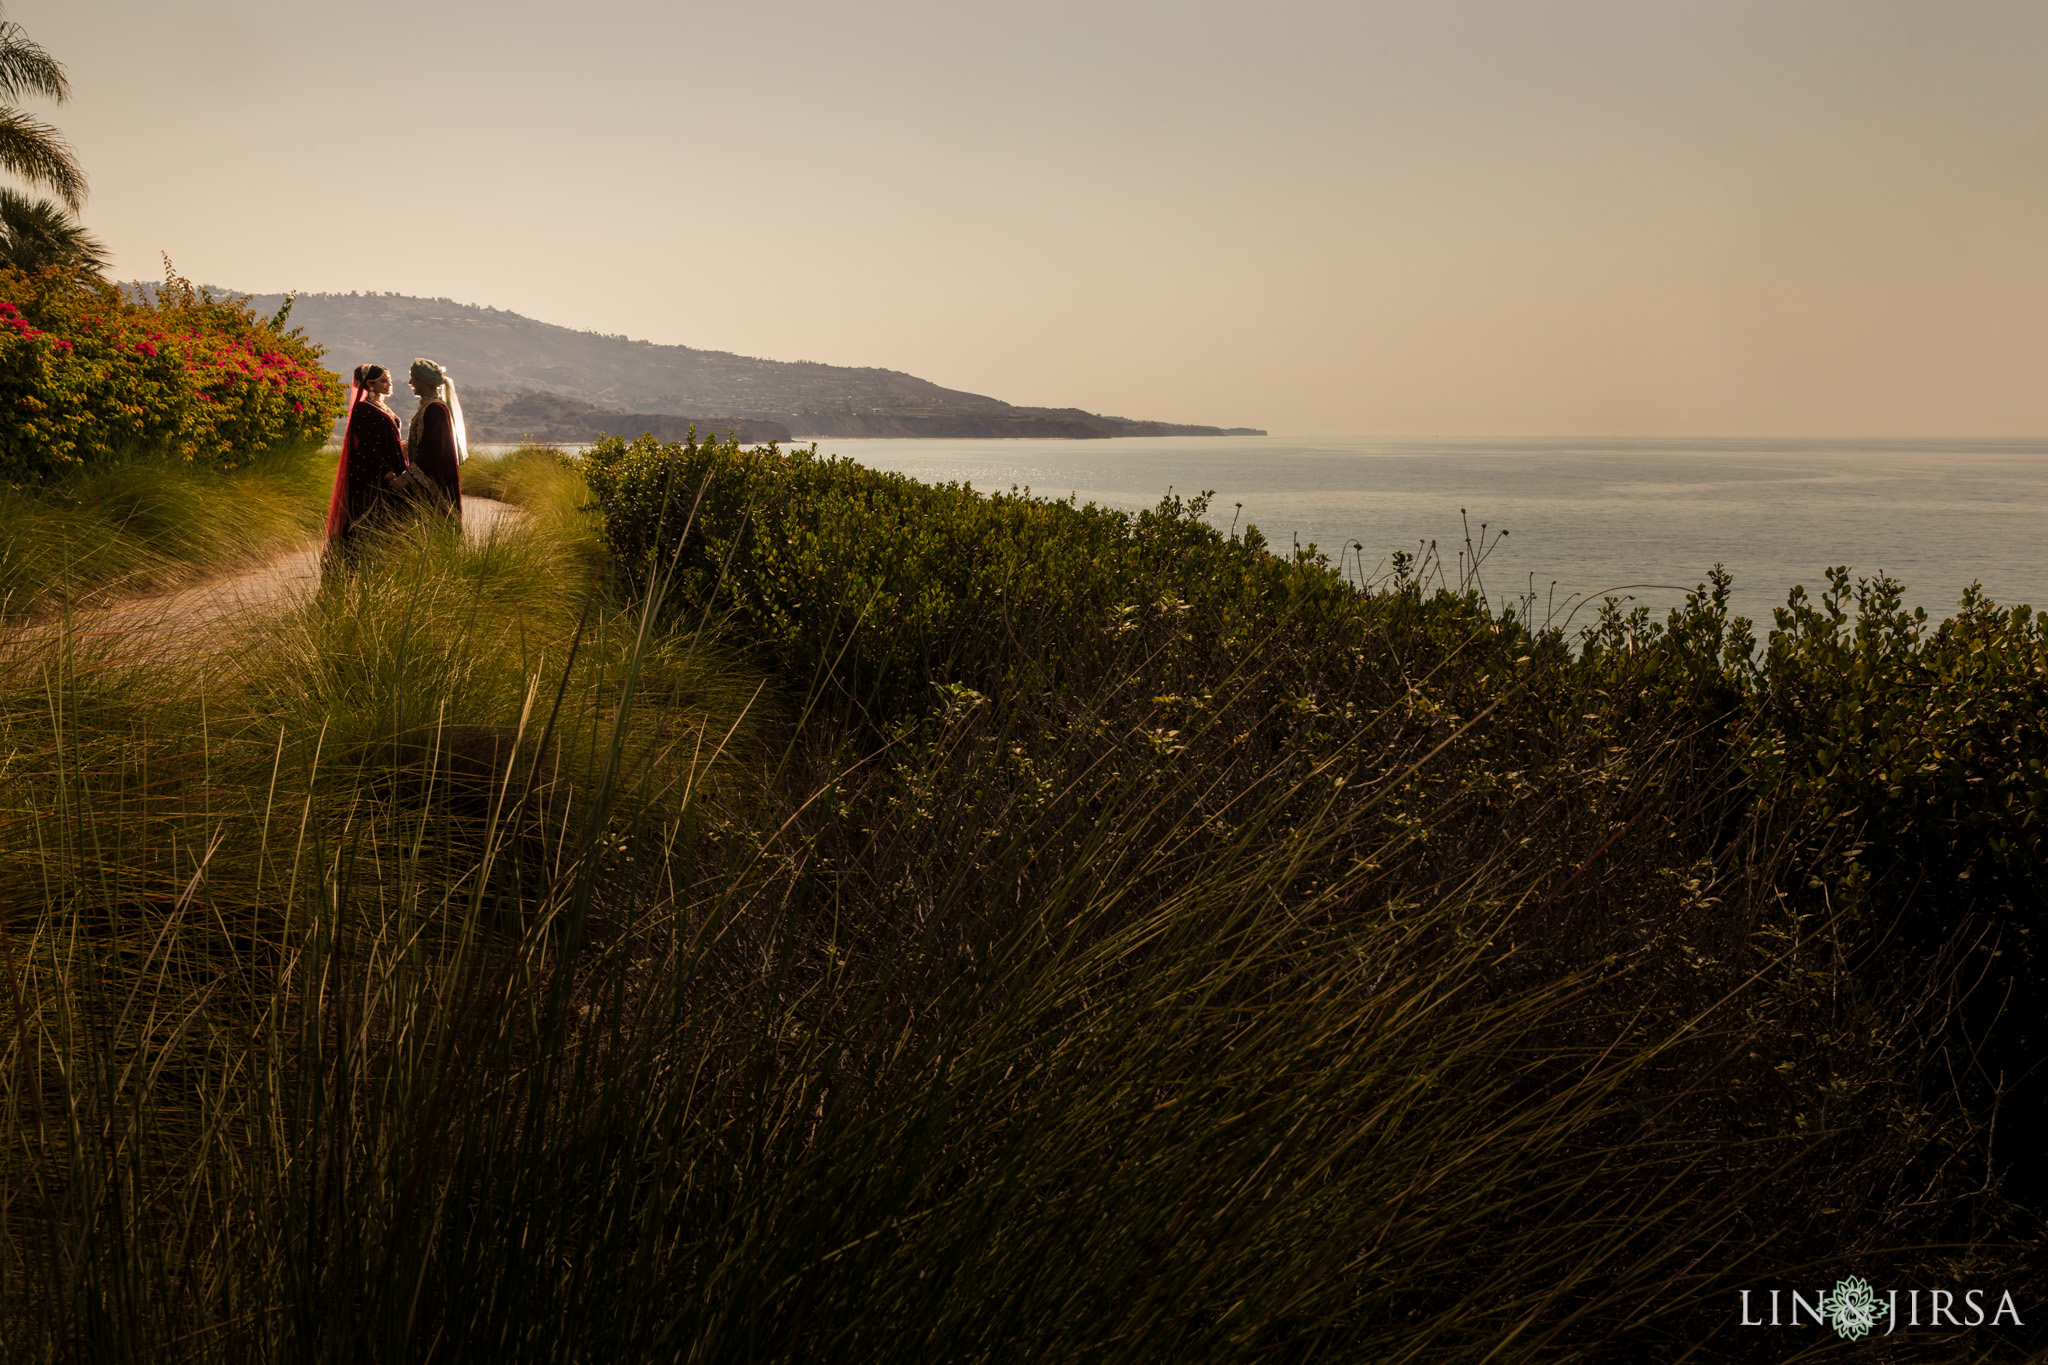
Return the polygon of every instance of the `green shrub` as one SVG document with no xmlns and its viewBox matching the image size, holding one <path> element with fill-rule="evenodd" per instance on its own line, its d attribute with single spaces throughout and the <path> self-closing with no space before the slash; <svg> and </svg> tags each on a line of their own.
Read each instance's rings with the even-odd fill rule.
<svg viewBox="0 0 2048 1365">
<path fill-rule="evenodd" d="M 234 469 L 272 448 L 323 439 L 339 413 L 341 396 L 338 379 L 319 364 L 321 349 L 296 330 L 284 331 L 285 314 L 259 319 L 242 299 L 212 297 L 174 276 L 149 303 L 105 283 L 0 269 L 0 468 L 0 481 L 18 485 L 145 451 L 194 466 Z"/>
<path fill-rule="evenodd" d="M 1950 981 L 1961 1004 L 1941 1084 L 1964 1091 L 2022 1145 L 2048 1134 L 2048 1078 L 2040 1060 L 2048 1043 L 2048 960 L 2044 960 L 2042 909 L 2048 897 L 2048 622 L 2028 607 L 1999 608 L 1972 586 L 1951 617 L 1931 627 L 1924 609 L 1904 609 L 1902 585 L 1884 576 L 1857 580 L 1837 566 L 1817 601 L 1795 586 L 1759 649 L 1745 621 L 1726 617 L 1726 574 L 1661 624 L 1610 609 L 1584 639 L 1579 665 L 1588 705 L 1618 727 L 1672 715 L 1715 739 L 1725 758 L 1717 778 L 1781 833 L 1787 851 L 1786 892 L 1796 903 L 1837 924 L 1841 948 L 1872 973 L 1902 961 Z M 2011 1167 L 2009 1189 L 2038 1199 L 2048 1195 L 2048 1181 L 2035 1162 Z"/>
<path fill-rule="evenodd" d="M 1139 515 L 1014 493 L 985 495 L 958 484 L 933 486 L 809 451 L 741 447 L 736 440 L 661 443 L 644 436 L 632 442 L 607 437 L 584 455 L 585 476 L 605 515 L 605 540 L 630 586 L 673 571 L 672 603 L 687 613 L 721 612 L 738 636 L 767 647 L 784 673 L 797 679 L 828 678 L 874 717 L 893 713 L 936 681 L 988 686 L 1022 668 L 1027 679 L 1056 685 L 1105 640 L 1101 627 L 1124 614 L 1161 607 L 1186 613 L 1205 632 L 1246 643 L 1280 623 L 1351 613 L 1357 597 L 1313 546 L 1289 560 L 1269 553 L 1255 527 L 1229 537 L 1202 521 L 1207 500 L 1170 497 Z"/>
<path fill-rule="evenodd" d="M 1955 615 L 1930 628 L 1924 611 L 1903 609 L 1901 585 L 1885 577 L 1855 581 L 1837 567 L 1817 605 L 1797 590 L 1781 610 L 1756 674 L 1749 724 L 1750 761 L 1759 789 L 1800 814 L 1795 874 L 1818 900 L 1856 921 L 1855 945 L 1865 954 L 1926 963 L 1948 958 L 1969 990 L 1955 1047 L 1958 1085 L 1985 1107 L 2021 1151 L 2048 1136 L 2048 955 L 2044 955 L 2048 875 L 2048 621 L 2025 606 L 2001 610 L 1972 586 Z M 2048 1172 L 2027 1161 L 2014 1170 L 2014 1191 L 2048 1200 Z"/>
<path fill-rule="evenodd" d="M 1971 901 L 2040 907 L 2048 897 L 2048 621 L 2025 606 L 2001 610 L 1972 586 L 1955 615 L 1929 630 L 1924 610 L 1903 610 L 1901 585 L 1882 577 L 1850 584 L 1848 570 L 1835 568 L 1818 606 L 1796 589 L 1768 641 L 1753 695 L 1756 770 L 1761 783 L 1783 782 L 1811 804 L 1817 829 L 1841 860 L 1890 873 L 1904 868 Z"/>
</svg>

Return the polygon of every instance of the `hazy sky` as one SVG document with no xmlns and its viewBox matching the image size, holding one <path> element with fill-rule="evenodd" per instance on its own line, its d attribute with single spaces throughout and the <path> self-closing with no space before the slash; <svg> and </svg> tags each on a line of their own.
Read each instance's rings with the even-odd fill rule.
<svg viewBox="0 0 2048 1365">
<path fill-rule="evenodd" d="M 162 250 L 189 276 L 249 290 L 390 290 L 492 305 L 571 326 L 776 358 L 882 365 L 1011 400 L 1154 418 L 1327 432 L 2048 435 L 2048 5 L 2039 0 L 1370 0 L 1299 2 L 660 0 L 434 0 L 334 5 L 275 0 L 9 0 L 5 11 L 70 67 L 75 99 L 46 113 L 71 137 L 94 181 L 86 218 L 127 275 L 156 276 Z"/>
</svg>

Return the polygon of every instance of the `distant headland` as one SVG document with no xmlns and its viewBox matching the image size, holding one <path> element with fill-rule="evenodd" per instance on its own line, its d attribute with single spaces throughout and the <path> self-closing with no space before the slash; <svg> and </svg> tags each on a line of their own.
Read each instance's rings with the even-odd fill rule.
<svg viewBox="0 0 2048 1365">
<path fill-rule="evenodd" d="M 886 369 L 778 361 L 572 330 L 497 309 L 396 294 L 299 294 L 290 319 L 327 350 L 329 363 L 344 371 L 363 359 L 398 365 L 418 354 L 442 361 L 459 381 L 472 438 L 487 441 L 590 441 L 600 433 L 678 437 L 692 424 L 701 432 L 732 433 L 747 441 L 874 437 L 1097 439 L 1107 437 L 1265 435 L 1264 430 L 1135 420 L 1065 408 L 1023 407 Z M 285 296 L 258 294 L 251 301 L 262 312 L 276 311 Z"/>
</svg>

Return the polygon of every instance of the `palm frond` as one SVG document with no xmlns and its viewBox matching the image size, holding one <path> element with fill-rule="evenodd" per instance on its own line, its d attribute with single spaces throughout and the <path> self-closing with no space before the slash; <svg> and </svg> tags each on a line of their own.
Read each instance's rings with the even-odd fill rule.
<svg viewBox="0 0 2048 1365">
<path fill-rule="evenodd" d="M 80 208 L 87 191 L 86 175 L 67 142 L 55 128 L 16 109 L 0 108 L 0 168 L 55 192 L 74 211 Z"/>
<path fill-rule="evenodd" d="M 29 39 L 20 25 L 10 22 L 0 22 L 0 99 L 12 102 L 29 95 L 41 95 L 61 103 L 69 97 L 69 87 L 65 69 L 38 44 Z"/>
<path fill-rule="evenodd" d="M 0 188 L 0 265 L 32 273 L 55 268 L 71 275 L 102 277 L 112 261 L 104 246 L 87 232 L 65 208 L 47 199 L 32 199 L 12 188 Z"/>
</svg>

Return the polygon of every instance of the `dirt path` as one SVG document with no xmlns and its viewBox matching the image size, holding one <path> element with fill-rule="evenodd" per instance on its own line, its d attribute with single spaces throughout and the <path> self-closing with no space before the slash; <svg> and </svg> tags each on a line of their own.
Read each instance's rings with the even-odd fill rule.
<svg viewBox="0 0 2048 1365">
<path fill-rule="evenodd" d="M 309 599 L 319 587 L 319 545 L 311 545 L 283 555 L 264 566 L 163 593 L 130 600 L 74 615 L 67 630 L 62 621 L 43 622 L 6 636 L 0 652 L 18 659 L 69 638 L 82 646 L 120 645 L 119 654 L 133 661 L 174 649 L 181 653 L 207 645 L 223 624 L 255 612 L 277 613 Z M 481 539 L 515 523 L 523 514 L 511 505 L 491 499 L 468 497 L 463 502 L 464 530 L 469 537 Z"/>
</svg>

